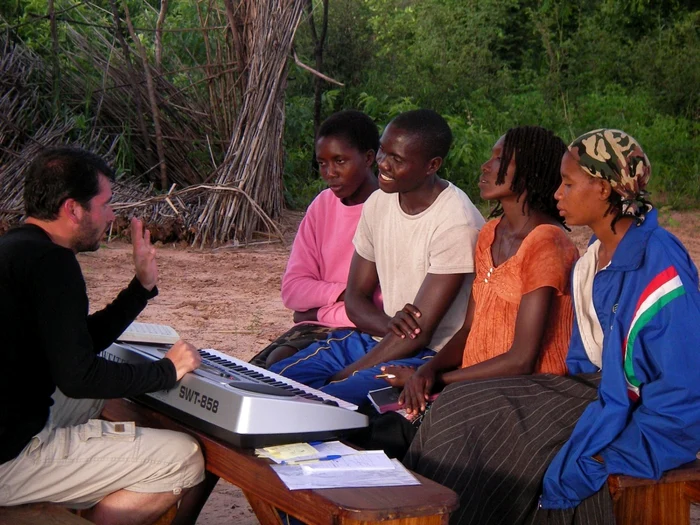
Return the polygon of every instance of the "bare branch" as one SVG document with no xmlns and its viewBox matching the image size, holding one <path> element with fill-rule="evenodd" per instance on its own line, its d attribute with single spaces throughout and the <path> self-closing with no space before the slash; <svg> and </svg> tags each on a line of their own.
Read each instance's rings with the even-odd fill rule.
<svg viewBox="0 0 700 525">
<path fill-rule="evenodd" d="M 161 4 L 159 14 L 156 23 L 155 46 L 155 66 L 158 72 L 162 74 L 162 54 L 163 50 L 162 47 L 163 29 L 168 7 L 168 0 L 161 0 Z"/>
<path fill-rule="evenodd" d="M 319 72 L 307 65 L 301 62 L 297 55 L 295 51 L 293 51 L 293 57 L 296 64 L 303 69 L 320 78 L 330 83 L 332 83 L 341 87 L 345 87 L 345 84 L 338 81 Z"/>
</svg>

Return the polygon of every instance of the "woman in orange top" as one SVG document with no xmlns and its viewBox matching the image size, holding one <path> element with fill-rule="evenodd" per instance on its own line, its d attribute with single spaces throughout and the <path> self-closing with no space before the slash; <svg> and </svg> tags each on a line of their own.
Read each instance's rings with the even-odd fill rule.
<svg viewBox="0 0 700 525">
<path fill-rule="evenodd" d="M 383 371 L 396 377 L 386 379 L 393 386 L 404 386 L 400 401 L 408 413 L 416 415 L 425 410 L 430 393 L 448 384 L 468 380 L 538 373 L 566 374 L 565 358 L 572 329 L 573 312 L 569 290 L 569 275 L 579 252 L 566 234 L 553 196 L 560 182 L 559 168 L 566 146 L 560 138 L 540 127 L 517 127 L 509 130 L 493 147 L 491 158 L 482 165 L 479 186 L 482 199 L 499 201 L 489 217 L 495 218 L 487 223 L 479 234 L 475 258 L 476 273 L 464 326 L 435 357 L 416 370 L 387 366 Z M 392 330 L 401 337 L 413 337 L 420 332 L 417 320 L 421 313 L 412 305 L 407 305 L 392 321 Z"/>
</svg>

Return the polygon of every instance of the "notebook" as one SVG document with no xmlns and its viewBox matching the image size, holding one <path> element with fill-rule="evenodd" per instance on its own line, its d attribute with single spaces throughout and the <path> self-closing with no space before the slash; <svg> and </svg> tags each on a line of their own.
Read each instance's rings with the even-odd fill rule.
<svg viewBox="0 0 700 525">
<path fill-rule="evenodd" d="M 395 387 L 389 386 L 379 389 L 373 390 L 368 392 L 367 396 L 375 408 L 380 414 L 391 411 L 399 411 L 403 409 L 398 403 L 400 394 L 402 389 Z M 428 401 L 432 402 L 438 397 L 439 393 L 435 393 L 430 396 Z"/>
</svg>

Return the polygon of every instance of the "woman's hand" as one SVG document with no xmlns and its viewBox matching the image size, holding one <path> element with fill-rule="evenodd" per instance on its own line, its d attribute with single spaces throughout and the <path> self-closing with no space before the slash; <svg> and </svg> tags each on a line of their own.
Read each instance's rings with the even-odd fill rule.
<svg viewBox="0 0 700 525">
<path fill-rule="evenodd" d="M 415 415 L 425 411 L 435 380 L 435 373 L 430 366 L 423 365 L 416 370 L 405 382 L 404 388 L 399 397 L 399 403 L 406 411 L 410 415 Z"/>
<path fill-rule="evenodd" d="M 382 378 L 392 386 L 402 388 L 406 382 L 415 372 L 415 368 L 406 366 L 396 366 L 392 365 L 390 366 L 382 366 L 380 369 L 382 373 Z"/>
<path fill-rule="evenodd" d="M 315 308 L 302 312 L 298 311 L 294 311 L 293 319 L 295 323 L 307 322 L 311 321 L 316 323 L 318 320 L 318 314 L 319 308 Z"/>
</svg>

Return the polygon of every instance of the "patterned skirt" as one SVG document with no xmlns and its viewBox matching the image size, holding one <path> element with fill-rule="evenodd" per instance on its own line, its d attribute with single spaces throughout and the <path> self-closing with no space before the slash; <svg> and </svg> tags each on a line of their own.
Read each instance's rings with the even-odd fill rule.
<svg viewBox="0 0 700 525">
<path fill-rule="evenodd" d="M 428 411 L 404 461 L 407 467 L 455 491 L 460 498 L 460 507 L 451 515 L 450 524 L 501 525 L 579 524 L 604 525 L 614 524 L 613 508 L 607 485 L 574 509 L 550 511 L 537 508 L 544 474 L 551 461 L 570 436 L 576 423 L 588 404 L 596 399 L 600 373 L 567 377 L 548 375 L 537 375 L 458 383 L 446 388 Z"/>
</svg>

